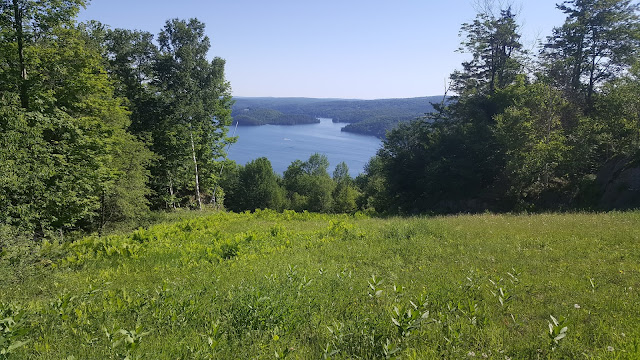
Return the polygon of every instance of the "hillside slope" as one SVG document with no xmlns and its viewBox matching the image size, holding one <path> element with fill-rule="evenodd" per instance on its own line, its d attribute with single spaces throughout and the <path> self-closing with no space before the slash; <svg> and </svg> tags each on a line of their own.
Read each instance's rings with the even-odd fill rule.
<svg viewBox="0 0 640 360">
<path fill-rule="evenodd" d="M 287 356 L 300 359 L 337 358 L 465 358 L 486 356 L 490 358 L 638 358 L 640 331 L 640 242 L 640 213 L 517 216 L 505 215 L 378 219 L 356 216 L 259 211 L 254 214 L 215 213 L 180 221 L 163 223 L 122 236 L 92 237 L 62 245 L 46 243 L 30 252 L 33 260 L 23 265 L 11 255 L 16 249 L 6 249 L 0 261 L 0 318 L 17 318 L 16 324 L 3 332 L 4 346 L 30 341 L 14 349 L 11 359 L 124 358 L 270 358 Z"/>
</svg>

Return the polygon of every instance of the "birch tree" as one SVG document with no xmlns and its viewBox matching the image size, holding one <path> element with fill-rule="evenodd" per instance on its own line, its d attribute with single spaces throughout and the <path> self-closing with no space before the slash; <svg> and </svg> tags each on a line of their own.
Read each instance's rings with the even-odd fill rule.
<svg viewBox="0 0 640 360">
<path fill-rule="evenodd" d="M 156 75 L 155 85 L 162 99 L 164 116 L 163 125 L 158 128 L 163 132 L 154 140 L 161 142 L 156 148 L 163 159 L 164 174 L 158 174 L 166 179 L 166 184 L 172 192 L 193 189 L 195 200 L 199 209 L 203 208 L 203 185 L 211 189 L 214 175 L 214 160 L 224 155 L 224 142 L 231 119 L 230 114 L 231 99 L 229 83 L 224 78 L 224 60 L 215 57 L 211 62 L 207 58 L 210 47 L 210 40 L 205 34 L 205 25 L 196 19 L 184 20 L 173 19 L 166 22 L 165 27 L 158 37 L 160 52 L 155 65 Z M 189 176 L 193 181 L 185 181 Z"/>
</svg>

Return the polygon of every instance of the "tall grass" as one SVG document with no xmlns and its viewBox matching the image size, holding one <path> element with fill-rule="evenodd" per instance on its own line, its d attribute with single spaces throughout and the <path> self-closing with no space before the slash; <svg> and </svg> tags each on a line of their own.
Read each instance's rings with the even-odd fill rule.
<svg viewBox="0 0 640 360">
<path fill-rule="evenodd" d="M 4 272 L 11 267 L 29 267 L 29 276 L 0 283 L 0 318 L 19 317 L 10 331 L 0 332 L 0 350 L 14 346 L 8 356 L 13 359 L 164 358 L 322 358 L 345 359 L 405 358 L 412 359 L 439 358 L 550 359 L 571 358 L 640 358 L 640 212 L 619 213 L 515 216 L 490 214 L 452 217 L 372 219 L 365 216 L 327 215 L 287 212 L 259 211 L 253 214 L 216 213 L 158 224 L 121 235 L 89 237 L 70 243 L 45 242 L 34 250 L 34 257 L 28 264 L 0 260 Z"/>
</svg>

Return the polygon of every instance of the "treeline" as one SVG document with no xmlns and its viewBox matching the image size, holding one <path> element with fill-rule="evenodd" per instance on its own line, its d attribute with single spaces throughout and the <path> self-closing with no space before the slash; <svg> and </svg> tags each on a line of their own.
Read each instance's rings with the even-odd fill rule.
<svg viewBox="0 0 640 360">
<path fill-rule="evenodd" d="M 39 1 L 31 0 L 0 1 L 0 158 L 0 225 L 8 225 L 38 237 L 77 229 L 100 230 L 109 222 L 137 218 L 151 208 L 201 207 L 212 201 L 220 165 L 214 160 L 224 156 L 227 127 L 231 121 L 231 102 L 230 87 L 224 76 L 224 59 L 207 60 L 210 47 L 204 25 L 196 20 L 168 20 L 156 38 L 148 32 L 120 29 L 112 30 L 97 22 L 78 24 L 76 19 L 79 9 L 87 4 L 84 0 Z"/>
<path fill-rule="evenodd" d="M 536 54 L 526 51 L 521 44 L 516 15 L 511 8 L 497 9 L 488 8 L 472 22 L 462 25 L 462 50 L 471 54 L 471 59 L 451 75 L 450 88 L 456 94 L 449 100 L 433 104 L 436 111 L 409 122 L 401 123 L 387 135 L 382 147 L 366 168 L 366 172 L 351 182 L 346 208 L 332 207 L 340 198 L 332 195 L 331 180 L 317 157 L 292 164 L 282 178 L 274 175 L 266 159 L 261 159 L 237 169 L 236 179 L 227 185 L 229 208 L 239 210 L 267 207 L 277 209 L 289 208 L 322 212 L 366 210 L 389 214 L 443 213 L 494 211 L 532 211 L 582 209 L 620 209 L 640 207 L 640 83 L 640 29 L 639 6 L 625 0 L 564 1 L 558 8 L 567 15 L 564 24 L 555 28 Z M 261 187 L 259 179 L 268 179 L 268 186 Z M 318 109 L 328 103 L 314 103 Z"/>
<path fill-rule="evenodd" d="M 640 181 L 636 175 L 640 169 L 640 26 L 637 3 L 626 0 L 568 0 L 557 6 L 566 16 L 564 24 L 555 28 L 535 55 L 522 47 L 516 16 L 511 9 L 488 9 L 477 16 L 475 20 L 462 26 L 462 50 L 473 57 L 451 76 L 451 89 L 456 95 L 451 103 L 440 106 L 431 115 L 401 125 L 389 133 L 376 157 L 369 162 L 363 191 L 369 205 L 382 212 L 401 213 L 581 209 L 640 208 Z"/>
<path fill-rule="evenodd" d="M 321 121 L 312 116 L 303 114 L 285 114 L 279 111 L 271 109 L 251 108 L 245 108 L 241 110 L 233 110 L 232 115 L 233 121 L 241 125 L 255 126 L 271 124 L 272 125 L 288 125 L 311 124 L 318 123 Z"/>
<path fill-rule="evenodd" d="M 237 98 L 233 108 L 233 114 L 234 120 L 239 120 L 241 124 L 248 119 L 243 115 L 249 115 L 262 120 L 251 123 L 264 124 L 270 124 L 283 123 L 278 112 L 286 116 L 302 116 L 310 118 L 331 118 L 335 122 L 350 123 L 342 130 L 351 132 L 384 138 L 385 134 L 401 122 L 406 122 L 433 111 L 432 102 L 442 102 L 442 96 L 430 97 L 369 100 L 354 100 L 291 98 Z"/>
<path fill-rule="evenodd" d="M 252 211 L 256 209 L 291 210 L 330 213 L 353 213 L 361 207 L 357 202 L 361 197 L 360 192 L 354 181 L 350 176 L 348 166 L 343 162 L 336 166 L 331 177 L 328 171 L 330 165 L 326 155 L 313 154 L 307 161 L 296 160 L 288 167 L 283 176 L 278 175 L 273 171 L 270 161 L 264 157 L 254 160 L 243 166 L 238 166 L 231 162 L 222 180 L 222 186 L 225 190 L 224 201 L 225 207 L 233 211 Z"/>
<path fill-rule="evenodd" d="M 151 33 L 121 29 L 114 30 L 95 22 L 79 24 L 74 20 L 84 0 L 37 1 L 15 0 L 0 3 L 0 239 L 6 225 L 37 237 L 79 229 L 100 231 L 109 222 L 135 219 L 151 209 L 199 208 L 222 202 L 233 211 L 264 208 L 335 212 L 373 211 L 399 214 L 562 209 L 604 209 L 640 207 L 640 63 L 640 22 L 638 5 L 627 0 L 596 0 L 566 1 L 557 7 L 566 14 L 566 22 L 553 30 L 536 54 L 525 51 L 520 41 L 519 27 L 510 8 L 483 11 L 473 22 L 462 25 L 462 49 L 473 56 L 451 78 L 452 101 L 436 101 L 431 114 L 399 125 L 387 135 L 382 148 L 358 178 L 351 179 L 343 163 L 329 176 L 327 158 L 320 155 L 292 163 L 283 176 L 276 175 L 264 157 L 241 167 L 223 159 L 231 117 L 230 87 L 224 76 L 224 59 L 206 59 L 211 46 L 200 21 L 170 19 L 155 38 Z M 377 106 L 388 101 L 388 109 L 400 99 L 369 101 L 322 101 L 298 98 L 286 105 L 298 109 L 308 106 L 318 111 L 307 115 L 347 122 L 374 112 L 384 120 Z M 426 99 L 415 99 L 422 110 Z"/>
<path fill-rule="evenodd" d="M 408 122 L 416 118 L 416 116 L 403 115 L 405 116 L 375 116 L 367 117 L 360 121 L 352 123 L 350 123 L 341 129 L 342 131 L 374 136 L 383 139 L 386 137 L 387 132 L 396 127 L 399 123 Z"/>
</svg>

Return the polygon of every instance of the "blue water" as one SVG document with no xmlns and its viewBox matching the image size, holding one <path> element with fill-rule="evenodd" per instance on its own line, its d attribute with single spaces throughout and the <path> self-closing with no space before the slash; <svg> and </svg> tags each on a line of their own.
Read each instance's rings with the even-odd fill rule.
<svg viewBox="0 0 640 360">
<path fill-rule="evenodd" d="M 377 137 L 356 134 L 340 131 L 347 124 L 341 123 L 334 123 L 329 119 L 320 119 L 321 123 L 315 124 L 286 126 L 282 125 L 242 126 L 237 127 L 236 135 L 239 140 L 229 148 L 228 157 L 237 163 L 243 165 L 259 157 L 268 157 L 276 173 L 282 174 L 293 161 L 298 159 L 305 161 L 314 153 L 326 154 L 330 163 L 329 171 L 331 175 L 335 166 L 343 161 L 349 166 L 350 174 L 354 177 L 363 172 L 365 165 L 381 146 L 381 141 Z M 231 128 L 228 134 L 232 135 L 235 129 Z"/>
</svg>

